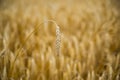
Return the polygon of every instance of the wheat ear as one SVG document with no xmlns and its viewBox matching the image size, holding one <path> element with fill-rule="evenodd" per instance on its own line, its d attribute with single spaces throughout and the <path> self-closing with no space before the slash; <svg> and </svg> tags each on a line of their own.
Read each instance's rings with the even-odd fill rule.
<svg viewBox="0 0 120 80">
<path fill-rule="evenodd" d="M 59 26 L 56 26 L 56 51 L 57 55 L 60 55 L 60 49 L 61 45 L 60 47 L 61 41 L 61 34 Z"/>
</svg>

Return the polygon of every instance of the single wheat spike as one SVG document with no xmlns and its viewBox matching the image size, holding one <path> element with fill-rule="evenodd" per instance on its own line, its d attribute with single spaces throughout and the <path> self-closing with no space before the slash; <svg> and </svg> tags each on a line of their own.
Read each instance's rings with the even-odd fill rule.
<svg viewBox="0 0 120 80">
<path fill-rule="evenodd" d="M 56 29 L 56 52 L 58 56 L 60 54 L 60 50 L 61 38 L 61 34 L 59 26 L 57 24 Z"/>
</svg>

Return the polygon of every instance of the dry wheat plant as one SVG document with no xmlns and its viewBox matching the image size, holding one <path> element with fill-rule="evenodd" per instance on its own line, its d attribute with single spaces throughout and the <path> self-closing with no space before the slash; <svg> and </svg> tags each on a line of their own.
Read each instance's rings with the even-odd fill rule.
<svg viewBox="0 0 120 80">
<path fill-rule="evenodd" d="M 120 8 L 120 0 L 0 0 L 0 80 L 120 80 Z"/>
</svg>

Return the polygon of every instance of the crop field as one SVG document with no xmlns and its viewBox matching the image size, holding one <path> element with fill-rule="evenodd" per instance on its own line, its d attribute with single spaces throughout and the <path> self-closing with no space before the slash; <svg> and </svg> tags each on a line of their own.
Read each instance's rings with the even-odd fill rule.
<svg viewBox="0 0 120 80">
<path fill-rule="evenodd" d="M 120 80 L 120 0 L 0 0 L 0 80 Z"/>
</svg>

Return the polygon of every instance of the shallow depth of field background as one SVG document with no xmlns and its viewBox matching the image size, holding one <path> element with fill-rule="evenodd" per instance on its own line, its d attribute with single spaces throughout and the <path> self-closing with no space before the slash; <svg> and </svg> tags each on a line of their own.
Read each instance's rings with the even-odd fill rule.
<svg viewBox="0 0 120 80">
<path fill-rule="evenodd" d="M 120 8 L 120 0 L 0 0 L 0 80 L 120 80 Z M 56 35 L 55 31 L 57 26 L 53 23 L 46 20 L 53 20 L 59 25 L 61 33 L 61 44 L 60 53 L 58 57 L 55 46 Z M 31 32 L 36 29 L 35 33 L 30 34 Z M 38 30 L 35 28 L 39 26 Z M 28 38 L 28 37 L 31 34 L 31 36 Z M 28 39 L 25 42 L 26 38 Z"/>
</svg>

